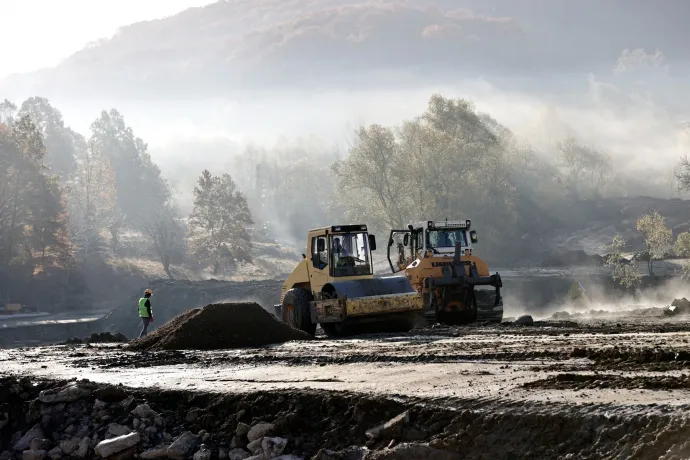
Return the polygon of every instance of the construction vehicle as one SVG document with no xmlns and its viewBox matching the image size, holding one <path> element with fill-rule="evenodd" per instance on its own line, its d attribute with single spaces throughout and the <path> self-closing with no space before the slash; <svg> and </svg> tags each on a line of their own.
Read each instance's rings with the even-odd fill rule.
<svg viewBox="0 0 690 460">
<path fill-rule="evenodd" d="M 377 250 L 375 236 L 368 233 L 366 225 L 337 225 L 308 231 L 307 252 L 292 273 L 283 284 L 279 304 L 274 306 L 275 314 L 279 319 L 293 327 L 314 335 L 318 323 L 328 336 L 345 336 L 357 332 L 356 325 L 364 323 L 376 323 L 404 331 L 410 330 L 423 311 L 423 300 L 407 278 L 399 276 L 374 277 L 371 251 Z"/>
<path fill-rule="evenodd" d="M 498 273 L 490 275 L 488 265 L 473 253 L 472 245 L 478 242 L 477 232 L 471 229 L 471 220 L 447 221 L 427 221 L 411 224 L 404 230 L 391 230 L 387 254 L 389 263 L 393 274 L 405 270 L 405 275 L 424 300 L 424 315 L 430 323 L 465 324 L 477 321 L 501 322 L 503 317 L 503 301 L 501 295 L 502 279 Z M 391 256 L 391 251 L 397 240 L 397 251 L 395 264 Z"/>
</svg>

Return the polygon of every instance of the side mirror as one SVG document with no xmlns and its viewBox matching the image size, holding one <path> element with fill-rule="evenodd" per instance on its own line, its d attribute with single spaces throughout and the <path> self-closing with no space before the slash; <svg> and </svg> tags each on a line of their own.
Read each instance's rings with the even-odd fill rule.
<svg viewBox="0 0 690 460">
<path fill-rule="evenodd" d="M 472 243 L 477 243 L 478 241 L 478 239 L 477 232 L 473 230 L 471 231 L 470 232 L 470 238 Z"/>
<path fill-rule="evenodd" d="M 370 250 L 372 251 L 376 250 L 376 242 L 375 235 L 371 234 L 369 234 L 368 237 Z"/>
<path fill-rule="evenodd" d="M 405 233 L 403 239 L 403 244 L 404 246 L 408 246 L 410 241 L 410 235 L 407 233 Z"/>
<path fill-rule="evenodd" d="M 325 239 L 317 239 L 317 250 L 318 252 L 322 252 L 326 250 L 325 245 Z"/>
</svg>

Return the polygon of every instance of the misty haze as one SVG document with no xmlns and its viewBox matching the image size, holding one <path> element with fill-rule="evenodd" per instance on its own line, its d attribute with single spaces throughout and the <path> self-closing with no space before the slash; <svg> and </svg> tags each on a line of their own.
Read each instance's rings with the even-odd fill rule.
<svg viewBox="0 0 690 460">
<path fill-rule="evenodd" d="M 7 48 L 0 66 L 0 360 L 8 366 L 0 371 L 0 460 L 15 458 L 252 458 L 348 459 L 431 458 L 687 458 L 690 450 L 682 435 L 688 420 L 690 300 L 690 54 L 690 4 L 684 1 L 448 0 L 61 0 L 7 0 L 0 8 L 0 38 Z M 41 414 L 19 418 L 31 399 Z M 123 385 L 119 400 L 100 384 Z M 536 407 L 545 408 L 538 419 L 522 419 Z M 65 387 L 73 376 L 92 380 Z M 578 404 L 597 405 L 589 415 Z M 612 406 L 621 419 L 608 418 Z"/>
</svg>

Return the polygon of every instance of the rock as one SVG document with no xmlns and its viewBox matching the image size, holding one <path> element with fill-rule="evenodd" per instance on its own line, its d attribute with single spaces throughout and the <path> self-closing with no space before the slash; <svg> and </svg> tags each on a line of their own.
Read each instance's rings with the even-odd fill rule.
<svg viewBox="0 0 690 460">
<path fill-rule="evenodd" d="M 409 413 L 406 411 L 391 419 L 385 423 L 366 431 L 365 433 L 368 438 L 374 440 L 384 437 L 389 438 L 398 438 L 402 436 L 403 429 L 409 421 Z"/>
<path fill-rule="evenodd" d="M 247 444 L 248 444 L 246 438 L 247 437 L 234 436 L 231 441 L 230 446 L 231 450 L 233 448 L 246 448 Z"/>
<path fill-rule="evenodd" d="M 118 403 L 122 401 L 127 398 L 127 394 L 123 388 L 116 386 L 108 386 L 97 389 L 93 392 L 93 396 L 99 400 L 103 401 L 107 403 Z"/>
<path fill-rule="evenodd" d="M 269 459 L 262 453 L 246 458 L 248 459 L 245 460 L 271 460 L 273 459 Z"/>
<path fill-rule="evenodd" d="M 90 391 L 87 389 L 80 386 L 76 383 L 73 383 L 61 388 L 55 389 L 44 390 L 40 392 L 38 398 L 40 402 L 47 404 L 64 403 L 73 402 L 90 395 Z"/>
<path fill-rule="evenodd" d="M 107 434 L 113 437 L 117 437 L 129 434 L 132 430 L 128 427 L 116 423 L 112 423 L 108 425 Z"/>
<path fill-rule="evenodd" d="M 141 422 L 138 418 L 134 418 L 132 423 L 135 430 L 139 428 Z"/>
<path fill-rule="evenodd" d="M 132 447 L 130 448 L 108 457 L 108 460 L 132 460 L 134 459 L 137 448 L 136 447 Z"/>
<path fill-rule="evenodd" d="M 58 404 L 50 405 L 42 405 L 40 409 L 41 416 L 42 415 L 47 415 L 60 414 L 64 412 L 66 406 L 65 403 L 56 403 Z"/>
<path fill-rule="evenodd" d="M 236 429 L 236 435 L 240 437 L 243 437 L 247 435 L 250 430 L 251 427 L 247 424 L 242 422 L 239 422 Z"/>
<path fill-rule="evenodd" d="M 135 446 L 141 442 L 141 438 L 138 432 L 133 432 L 102 441 L 96 445 L 95 450 L 96 454 L 101 456 L 102 458 L 106 458 Z"/>
<path fill-rule="evenodd" d="M 205 412 L 201 409 L 197 408 L 192 408 L 194 409 L 189 410 L 186 416 L 186 421 L 192 423 L 197 421 L 204 413 Z"/>
<path fill-rule="evenodd" d="M 46 451 L 44 450 L 25 450 L 22 454 L 22 460 L 44 460 L 44 459 L 46 455 Z"/>
<path fill-rule="evenodd" d="M 43 431 L 40 425 L 36 424 L 22 436 L 19 440 L 14 443 L 13 448 L 16 451 L 22 452 L 29 449 L 31 441 L 36 438 L 41 439 L 45 438 Z"/>
<path fill-rule="evenodd" d="M 60 442 L 59 446 L 62 452 L 68 455 L 70 455 L 79 447 L 80 439 L 76 437 L 73 437 L 66 440 Z"/>
<path fill-rule="evenodd" d="M 243 449 L 237 448 L 236 448 L 229 451 L 227 457 L 230 460 L 244 460 L 251 456 L 251 454 Z"/>
<path fill-rule="evenodd" d="M 251 442 L 258 439 L 262 438 L 268 434 L 273 428 L 273 424 L 267 423 L 262 422 L 255 425 L 248 431 L 247 436 L 248 440 Z"/>
<path fill-rule="evenodd" d="M 0 413 L 0 431 L 7 425 L 9 424 L 9 414 L 4 412 L 2 413 Z"/>
<path fill-rule="evenodd" d="M 288 455 L 282 455 L 271 460 L 305 460 L 301 457 L 300 457 L 290 454 L 286 454 Z"/>
<path fill-rule="evenodd" d="M 364 458 L 367 460 L 458 460 L 466 458 L 459 454 L 452 452 L 436 449 L 431 447 L 427 444 L 409 444 L 403 443 L 393 448 L 367 453 Z"/>
<path fill-rule="evenodd" d="M 43 439 L 35 438 L 30 443 L 29 451 L 30 450 L 43 450 L 48 451 L 53 443 L 51 441 L 47 439 Z"/>
<path fill-rule="evenodd" d="M 169 448 L 165 447 L 150 449 L 140 454 L 140 458 L 145 460 L 156 459 L 168 459 L 168 449 Z"/>
<path fill-rule="evenodd" d="M 123 400 L 119 403 L 122 408 L 127 409 L 134 401 L 134 396 L 129 396 Z"/>
<path fill-rule="evenodd" d="M 47 456 L 52 460 L 58 460 L 62 458 L 63 454 L 62 450 L 58 447 L 54 447 L 54 448 L 47 452 Z"/>
<path fill-rule="evenodd" d="M 193 457 L 193 460 L 211 460 L 211 456 L 212 452 L 203 444 L 202 443 L 200 450 L 195 453 Z"/>
<path fill-rule="evenodd" d="M 136 415 L 140 418 L 145 419 L 154 419 L 158 414 L 150 408 L 148 404 L 140 404 L 133 410 L 131 412 L 132 415 Z"/>
<path fill-rule="evenodd" d="M 195 435 L 188 431 L 181 434 L 168 448 L 168 457 L 178 460 L 184 460 L 194 452 L 199 443 L 199 438 Z"/>
<path fill-rule="evenodd" d="M 252 455 L 256 455 L 261 452 L 262 448 L 262 442 L 263 438 L 261 438 L 253 441 L 248 444 L 247 448 Z"/>
<path fill-rule="evenodd" d="M 89 451 L 89 447 L 90 439 L 88 436 L 81 439 L 77 448 L 72 454 L 72 456 L 79 458 L 85 458 Z"/>
<path fill-rule="evenodd" d="M 519 317 L 516 319 L 515 324 L 519 325 L 532 326 L 534 322 L 534 321 L 531 315 L 523 315 Z"/>
<path fill-rule="evenodd" d="M 277 437 L 263 437 L 261 445 L 263 452 L 267 457 L 272 459 L 281 455 L 287 444 L 288 440 L 283 438 Z"/>
</svg>

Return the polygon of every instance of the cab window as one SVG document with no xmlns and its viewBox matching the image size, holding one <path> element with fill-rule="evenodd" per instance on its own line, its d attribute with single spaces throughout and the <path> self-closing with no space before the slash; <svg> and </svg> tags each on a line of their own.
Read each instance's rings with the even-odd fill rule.
<svg viewBox="0 0 690 460">
<path fill-rule="evenodd" d="M 312 262 L 314 267 L 322 270 L 328 266 L 328 249 L 326 243 L 326 236 L 321 236 L 319 237 L 313 237 L 311 242 L 312 246 Z M 323 245 L 324 251 L 318 251 L 319 245 Z"/>
</svg>

